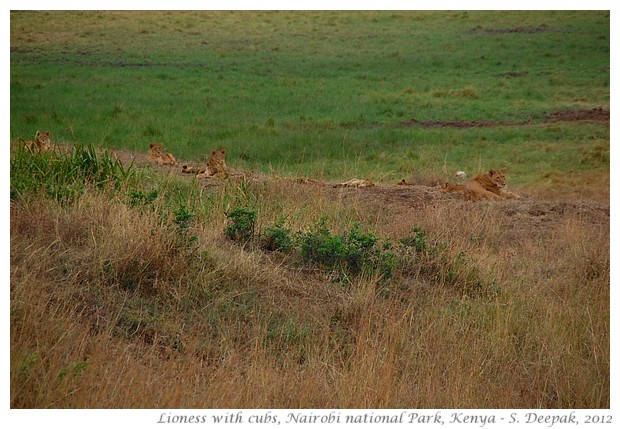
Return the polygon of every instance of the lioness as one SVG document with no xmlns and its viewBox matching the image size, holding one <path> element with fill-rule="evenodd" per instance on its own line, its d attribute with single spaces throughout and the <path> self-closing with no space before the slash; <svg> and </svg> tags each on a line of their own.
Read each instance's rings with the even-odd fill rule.
<svg viewBox="0 0 620 429">
<path fill-rule="evenodd" d="M 156 162 L 161 165 L 175 165 L 178 163 L 172 153 L 163 153 L 163 143 L 150 143 L 149 152 L 149 159 Z"/>
<path fill-rule="evenodd" d="M 520 198 L 517 194 L 512 193 L 505 190 L 506 176 L 506 168 L 504 167 L 500 170 L 490 170 L 486 173 L 479 174 L 473 179 L 469 181 L 465 184 L 463 193 L 466 200 L 492 199 L 497 200 L 507 198 L 511 199 Z"/>
<path fill-rule="evenodd" d="M 30 141 L 26 142 L 25 146 L 28 151 L 32 152 L 36 152 L 47 151 L 51 149 L 51 145 L 50 132 L 48 131 L 41 132 L 37 130 L 34 141 Z"/>
<path fill-rule="evenodd" d="M 228 168 L 225 161 L 226 149 L 220 150 L 213 150 L 211 156 L 207 162 L 202 173 L 197 174 L 196 179 L 202 179 L 211 176 L 215 176 L 221 179 L 225 179 L 228 178 Z"/>
</svg>

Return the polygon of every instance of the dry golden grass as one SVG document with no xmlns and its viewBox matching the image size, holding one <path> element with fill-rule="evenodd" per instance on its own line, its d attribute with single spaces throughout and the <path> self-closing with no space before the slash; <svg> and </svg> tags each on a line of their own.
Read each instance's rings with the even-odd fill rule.
<svg viewBox="0 0 620 429">
<path fill-rule="evenodd" d="M 87 193 L 76 204 L 63 206 L 45 199 L 11 203 L 11 407 L 16 408 L 256 408 L 605 408 L 610 406 L 609 245 L 609 218 L 570 209 L 536 214 L 537 205 L 519 211 L 510 203 L 467 204 L 456 200 L 436 200 L 411 208 L 375 203 L 362 197 L 343 200 L 343 193 L 325 188 L 274 181 L 255 186 L 260 216 L 265 225 L 286 214 L 293 230 L 307 228 L 320 214 L 329 214 L 335 230 L 347 228 L 351 221 L 360 221 L 383 237 L 404 238 L 414 225 L 426 229 L 429 239 L 447 245 L 440 257 L 406 264 L 387 280 L 360 276 L 347 283 L 335 283 L 330 275 L 291 257 L 236 244 L 225 238 L 223 208 L 235 189 L 216 190 L 216 212 L 197 218 L 190 231 L 198 241 L 186 242 L 159 206 L 152 210 L 130 206 L 120 198 Z M 485 284 L 481 293 L 463 286 L 471 276 Z"/>
</svg>

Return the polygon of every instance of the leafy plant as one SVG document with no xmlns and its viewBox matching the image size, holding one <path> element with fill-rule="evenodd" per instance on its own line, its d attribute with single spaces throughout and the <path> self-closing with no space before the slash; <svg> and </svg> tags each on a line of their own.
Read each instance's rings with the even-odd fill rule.
<svg viewBox="0 0 620 429">
<path fill-rule="evenodd" d="M 225 235 L 235 241 L 246 241 L 253 237 L 255 229 L 255 225 L 257 217 L 256 211 L 244 207 L 240 207 L 234 209 L 228 213 L 226 215 L 229 221 L 229 225 L 225 229 Z"/>
<path fill-rule="evenodd" d="M 384 252 L 376 247 L 378 239 L 374 234 L 361 232 L 359 223 L 354 223 L 348 232 L 340 235 L 333 235 L 326 224 L 327 218 L 322 216 L 312 231 L 298 234 L 297 238 L 304 260 L 324 266 L 329 269 L 339 271 L 343 274 L 352 275 L 357 275 L 363 272 L 378 273 L 385 275 L 391 275 L 395 262 L 395 256 L 390 252 Z"/>
<path fill-rule="evenodd" d="M 130 206 L 134 207 L 142 205 L 152 205 L 157 198 L 159 192 L 158 190 L 154 190 L 147 192 L 140 190 L 131 190 L 129 194 L 130 198 L 129 202 Z"/>
<path fill-rule="evenodd" d="M 400 243 L 407 247 L 411 247 L 420 252 L 428 249 L 428 245 L 426 239 L 426 231 L 419 227 L 413 227 L 412 231 L 410 236 L 402 238 L 400 241 Z"/>
<path fill-rule="evenodd" d="M 291 230 L 284 227 L 285 218 L 281 218 L 274 226 L 266 228 L 266 229 L 263 235 L 263 247 L 268 250 L 273 251 L 289 251 L 293 246 L 293 240 L 290 234 Z"/>
<path fill-rule="evenodd" d="M 187 232 L 191 223 L 195 216 L 194 214 L 190 212 L 184 203 L 181 203 L 178 209 L 174 213 L 175 217 L 174 222 L 179 228 L 182 232 Z"/>
</svg>

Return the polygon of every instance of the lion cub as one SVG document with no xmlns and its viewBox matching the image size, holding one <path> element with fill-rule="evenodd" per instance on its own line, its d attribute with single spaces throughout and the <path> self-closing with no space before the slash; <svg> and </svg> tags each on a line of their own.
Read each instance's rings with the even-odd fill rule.
<svg viewBox="0 0 620 429">
<path fill-rule="evenodd" d="M 496 200 L 505 199 L 517 199 L 521 196 L 505 190 L 506 178 L 506 168 L 504 167 L 500 170 L 490 170 L 486 173 L 479 174 L 473 179 L 469 181 L 465 184 L 463 193 L 466 200 L 472 201 L 484 199 L 492 199 Z"/>
<path fill-rule="evenodd" d="M 163 153 L 163 143 L 150 143 L 149 152 L 149 159 L 156 162 L 161 165 L 175 165 L 178 163 L 172 153 Z"/>
<path fill-rule="evenodd" d="M 187 174 L 201 174 L 205 172 L 206 171 L 206 167 L 199 168 L 197 167 L 191 166 L 188 164 L 183 164 L 181 172 Z"/>
<path fill-rule="evenodd" d="M 35 135 L 35 140 L 26 142 L 25 146 L 28 151 L 33 152 L 43 152 L 51 150 L 51 145 L 50 132 L 48 131 L 41 132 L 37 131 Z"/>
<path fill-rule="evenodd" d="M 201 173 L 197 174 L 196 178 L 201 179 L 212 176 L 215 176 L 221 179 L 225 179 L 229 177 L 228 168 L 225 161 L 226 149 L 220 150 L 213 150 L 211 156 L 207 162 L 204 168 Z"/>
</svg>

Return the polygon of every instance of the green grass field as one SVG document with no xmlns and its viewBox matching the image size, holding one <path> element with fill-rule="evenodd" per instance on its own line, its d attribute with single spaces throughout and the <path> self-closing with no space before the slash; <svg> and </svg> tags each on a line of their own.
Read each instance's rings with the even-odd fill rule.
<svg viewBox="0 0 620 429">
<path fill-rule="evenodd" d="M 610 337 L 610 222 L 609 189 L 610 20 L 608 12 L 11 12 L 10 401 L 11 408 L 331 408 L 605 409 L 611 406 Z M 440 192 L 437 183 L 460 169 L 472 174 L 506 165 L 510 190 L 522 195 L 521 199 L 475 202 Z M 199 180 L 181 173 L 179 166 L 157 166 L 146 159 L 149 142 L 159 141 L 181 161 L 199 161 L 216 148 L 227 148 L 227 165 L 264 174 Z M 55 150 L 32 153 L 21 146 L 39 130 L 50 130 Z M 366 188 L 333 187 L 335 180 L 370 177 L 378 186 Z M 395 185 L 402 178 L 410 178 L 409 186 Z"/>
<path fill-rule="evenodd" d="M 591 163 L 580 162 L 588 148 L 608 144 L 609 127 L 596 124 L 543 124 L 545 115 L 561 109 L 609 108 L 609 12 L 534 12 L 99 12 L 15 12 L 11 14 L 11 138 L 32 138 L 36 129 L 50 129 L 55 142 L 79 141 L 105 147 L 144 151 L 150 141 L 160 141 L 181 159 L 201 159 L 214 148 L 226 147 L 232 164 L 261 171 L 331 178 L 369 177 L 374 180 L 395 180 L 413 172 L 440 174 L 457 170 L 476 171 L 500 164 L 508 165 L 513 183 L 531 185 L 550 172 L 561 174 L 593 169 Z M 533 122 L 526 126 L 466 129 L 403 127 L 399 123 L 415 120 Z M 607 170 L 607 161 L 593 167 Z"/>
</svg>

